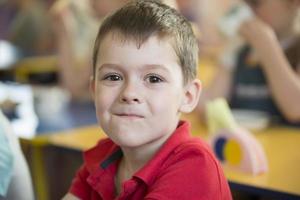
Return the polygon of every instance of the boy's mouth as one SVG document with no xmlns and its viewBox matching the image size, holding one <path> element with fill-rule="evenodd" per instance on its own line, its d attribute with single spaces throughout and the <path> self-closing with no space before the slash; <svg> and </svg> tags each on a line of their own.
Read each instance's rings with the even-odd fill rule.
<svg viewBox="0 0 300 200">
<path fill-rule="evenodd" d="M 138 114 L 130 113 L 116 113 L 118 114 L 114 114 L 119 117 L 125 118 L 140 119 L 145 117 L 143 116 Z"/>
</svg>

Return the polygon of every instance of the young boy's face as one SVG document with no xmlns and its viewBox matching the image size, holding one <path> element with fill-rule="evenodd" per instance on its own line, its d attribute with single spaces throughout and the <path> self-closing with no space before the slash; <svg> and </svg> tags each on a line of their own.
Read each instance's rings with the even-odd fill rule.
<svg viewBox="0 0 300 200">
<path fill-rule="evenodd" d="M 124 42 L 115 34 L 109 33 L 101 42 L 95 73 L 95 78 L 91 85 L 94 96 L 98 121 L 105 132 L 114 142 L 123 147 L 138 147 L 152 142 L 164 140 L 175 130 L 178 123 L 180 112 L 184 110 L 184 105 L 188 99 L 183 82 L 183 77 L 181 69 L 177 61 L 177 57 L 169 41 L 160 39 L 155 36 L 150 37 L 141 47 L 137 47 L 136 42 L 128 40 Z"/>
</svg>

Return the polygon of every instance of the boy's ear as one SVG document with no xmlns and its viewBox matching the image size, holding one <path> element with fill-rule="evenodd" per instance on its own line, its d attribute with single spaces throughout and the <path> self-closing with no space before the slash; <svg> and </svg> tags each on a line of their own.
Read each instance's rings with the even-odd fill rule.
<svg viewBox="0 0 300 200">
<path fill-rule="evenodd" d="M 197 106 L 202 88 L 201 83 L 199 79 L 195 79 L 189 83 L 185 86 L 183 100 L 179 109 L 179 111 L 183 113 L 187 113 L 192 112 L 195 107 Z"/>
<path fill-rule="evenodd" d="M 90 77 L 89 86 L 90 92 L 92 96 L 93 100 L 95 97 L 95 80 L 93 76 Z"/>
</svg>

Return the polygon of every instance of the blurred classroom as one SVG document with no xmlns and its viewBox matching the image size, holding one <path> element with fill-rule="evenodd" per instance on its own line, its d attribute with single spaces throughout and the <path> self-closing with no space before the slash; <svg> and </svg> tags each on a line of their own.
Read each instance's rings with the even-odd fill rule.
<svg viewBox="0 0 300 200">
<path fill-rule="evenodd" d="M 42 200 L 53 200 L 60 199 L 68 191 L 72 178 L 82 162 L 82 151 L 92 147 L 101 138 L 106 136 L 98 126 L 93 102 L 89 90 L 89 82 L 92 71 L 92 57 L 93 43 L 102 20 L 107 14 L 120 7 L 129 0 L 0 0 L 0 108 L 9 121 L 14 133 L 19 139 L 31 176 L 35 199 Z M 244 110 L 235 110 L 234 115 L 239 123 L 248 128 L 263 147 L 266 154 L 270 170 L 264 174 L 250 175 L 224 167 L 225 174 L 229 181 L 231 189 L 238 195 L 234 199 L 300 199 L 300 156 L 299 152 L 300 138 L 299 120 L 295 125 L 279 124 L 277 119 L 260 112 L 244 112 Z M 191 22 L 197 36 L 200 49 L 199 56 L 199 76 L 205 89 L 209 86 L 220 69 L 218 65 L 223 53 L 228 47 L 233 48 L 238 41 L 231 41 L 220 32 L 218 24 L 223 15 L 240 0 L 166 0 L 165 2 L 173 6 Z M 208 138 L 208 127 L 202 116 L 203 106 L 193 113 L 183 117 L 192 121 L 192 133 L 197 136 Z"/>
</svg>

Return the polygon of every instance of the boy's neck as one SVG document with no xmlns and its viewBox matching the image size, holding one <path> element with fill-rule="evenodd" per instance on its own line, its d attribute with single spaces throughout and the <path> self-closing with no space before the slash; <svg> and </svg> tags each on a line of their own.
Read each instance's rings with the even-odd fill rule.
<svg viewBox="0 0 300 200">
<path fill-rule="evenodd" d="M 126 168 L 126 170 L 128 170 L 132 172 L 132 174 L 134 173 L 144 166 L 154 155 L 160 148 L 163 144 L 168 138 L 169 137 L 165 137 L 164 140 L 154 141 L 146 145 L 141 146 L 143 147 L 129 148 L 122 148 L 123 154 L 123 159 L 124 165 Z"/>
<path fill-rule="evenodd" d="M 155 154 L 162 146 L 166 141 L 173 133 L 176 130 L 172 131 L 171 132 L 171 133 L 163 135 L 163 137 L 149 143 L 145 145 L 138 147 L 131 148 L 129 147 L 121 147 L 121 148 L 123 152 L 123 157 L 121 161 L 123 170 L 127 171 L 129 178 L 136 172 L 144 166 Z"/>
<path fill-rule="evenodd" d="M 123 156 L 119 164 L 115 179 L 116 194 L 119 195 L 121 192 L 121 186 L 124 181 L 128 180 L 151 159 L 154 155 L 168 138 L 167 136 L 163 142 L 162 142 L 153 141 L 154 144 L 150 143 L 144 146 L 135 148 L 127 148 L 121 147 L 121 148 L 123 152 Z"/>
</svg>

